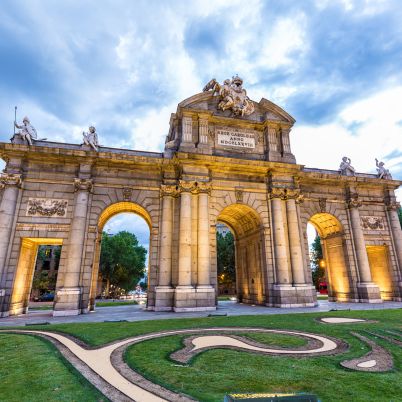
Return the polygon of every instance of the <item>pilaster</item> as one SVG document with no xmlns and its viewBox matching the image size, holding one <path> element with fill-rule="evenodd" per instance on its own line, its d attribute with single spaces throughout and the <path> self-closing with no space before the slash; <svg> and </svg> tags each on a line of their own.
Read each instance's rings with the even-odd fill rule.
<svg viewBox="0 0 402 402">
<path fill-rule="evenodd" d="M 354 247 L 356 252 L 357 266 L 359 273 L 360 280 L 357 285 L 359 296 L 359 300 L 362 302 L 377 303 L 382 302 L 380 294 L 380 290 L 378 286 L 372 282 L 372 278 L 370 268 L 363 231 L 361 227 L 359 208 L 363 204 L 359 198 L 357 193 L 351 193 L 346 203 L 350 213 L 351 226 L 353 234 Z"/>
<path fill-rule="evenodd" d="M 77 315 L 81 313 L 81 289 L 80 278 L 83 252 L 86 234 L 86 224 L 89 198 L 89 194 L 92 190 L 93 186 L 93 181 L 89 178 L 76 178 L 73 183 L 76 194 L 73 215 L 69 237 L 67 254 L 63 286 L 56 291 L 56 295 L 53 316 Z"/>
</svg>

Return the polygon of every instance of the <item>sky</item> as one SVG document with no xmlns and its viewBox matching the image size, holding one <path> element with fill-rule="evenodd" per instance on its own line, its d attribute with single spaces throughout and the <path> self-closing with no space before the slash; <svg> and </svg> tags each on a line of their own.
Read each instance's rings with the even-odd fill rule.
<svg viewBox="0 0 402 402">
<path fill-rule="evenodd" d="M 162 151 L 171 113 L 175 111 L 179 102 L 201 91 L 204 85 L 213 77 L 220 82 L 238 73 L 242 78 L 249 97 L 257 102 L 263 97 L 281 106 L 297 120 L 291 134 L 292 150 L 298 162 L 307 166 L 337 170 L 342 157 L 348 155 L 357 171 L 375 173 L 375 158 L 382 159 L 395 178 L 402 179 L 402 2 L 398 0 L 260 0 L 236 1 L 200 0 L 95 1 L 2 0 L 0 6 L 0 141 L 8 141 L 13 132 L 14 106 L 18 106 L 17 121 L 28 115 L 40 136 L 52 141 L 82 143 L 82 131 L 95 124 L 101 145 L 151 151 Z"/>
</svg>

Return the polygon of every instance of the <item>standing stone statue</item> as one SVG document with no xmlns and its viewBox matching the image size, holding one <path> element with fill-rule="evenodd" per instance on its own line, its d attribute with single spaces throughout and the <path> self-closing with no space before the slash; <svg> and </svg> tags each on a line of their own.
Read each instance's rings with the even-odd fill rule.
<svg viewBox="0 0 402 402">
<path fill-rule="evenodd" d="M 342 175 L 351 176 L 355 176 L 355 170 L 351 164 L 351 159 L 345 156 L 345 157 L 342 158 L 342 161 L 339 167 L 338 172 Z"/>
<path fill-rule="evenodd" d="M 28 117 L 24 117 L 22 125 L 18 125 L 16 122 L 14 123 L 16 128 L 21 129 L 14 136 L 11 140 L 13 143 L 15 140 L 16 136 L 18 136 L 25 141 L 31 146 L 33 145 L 33 140 L 37 140 L 37 133 L 36 129 L 32 126 Z"/>
<path fill-rule="evenodd" d="M 377 158 L 375 158 L 377 170 L 377 176 L 379 179 L 392 180 L 392 177 L 389 171 L 389 170 L 384 168 L 384 162 L 380 161 L 380 163 Z"/>
<path fill-rule="evenodd" d="M 83 132 L 83 138 L 84 144 L 90 146 L 97 152 L 98 152 L 99 143 L 98 141 L 98 137 L 96 132 L 96 128 L 94 126 L 90 126 L 89 129 L 89 131 L 87 133 Z"/>
</svg>

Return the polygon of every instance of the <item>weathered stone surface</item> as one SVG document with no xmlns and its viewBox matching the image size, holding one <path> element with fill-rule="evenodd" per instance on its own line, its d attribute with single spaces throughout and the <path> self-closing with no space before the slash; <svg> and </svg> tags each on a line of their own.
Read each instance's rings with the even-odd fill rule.
<svg viewBox="0 0 402 402">
<path fill-rule="evenodd" d="M 12 144 L 0 143 L 0 156 L 8 163 L 0 180 L 0 314 L 4 316 L 25 311 L 31 282 L 34 250 L 39 244 L 62 244 L 55 308 L 55 315 L 86 313 L 93 308 L 96 291 L 100 249 L 100 235 L 108 219 L 120 212 L 133 212 L 144 218 L 150 229 L 148 309 L 159 311 L 212 310 L 216 304 L 217 273 L 216 224 L 221 221 L 233 230 L 236 240 L 237 297 L 245 303 L 284 307 L 315 306 L 317 294 L 311 283 L 306 227 L 310 221 L 321 235 L 330 300 L 371 302 L 382 300 L 402 300 L 402 239 L 394 191 L 402 182 L 375 175 L 349 171 L 341 175 L 338 170 L 309 169 L 297 164 L 290 148 L 290 131 L 295 120 L 278 106 L 263 98 L 259 103 L 252 101 L 252 113 L 236 113 L 218 103 L 223 101 L 208 91 L 182 101 L 172 116 L 164 154 L 95 146 L 98 152 L 87 146 L 36 141 L 29 145 L 16 141 Z M 33 199 L 40 208 L 27 214 Z"/>
</svg>

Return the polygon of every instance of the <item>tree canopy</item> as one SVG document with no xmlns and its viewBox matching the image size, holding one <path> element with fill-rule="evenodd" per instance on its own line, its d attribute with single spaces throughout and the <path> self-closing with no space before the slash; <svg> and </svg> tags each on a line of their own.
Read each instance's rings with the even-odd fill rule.
<svg viewBox="0 0 402 402">
<path fill-rule="evenodd" d="M 126 231 L 122 231 L 114 235 L 103 232 L 101 247 L 100 266 L 100 272 L 103 278 L 106 279 L 108 286 L 113 284 L 113 289 L 119 289 L 125 292 L 133 290 L 139 281 L 144 276 L 145 270 L 145 263 L 147 251 L 143 246 L 139 245 L 138 241 L 135 235 Z M 111 295 L 115 292 L 110 291 Z"/>
<path fill-rule="evenodd" d="M 236 278 L 235 267 L 234 244 L 234 237 L 230 231 L 224 235 L 218 232 L 217 235 L 217 243 L 218 265 L 217 270 L 220 283 L 227 282 L 235 282 Z"/>
<path fill-rule="evenodd" d="M 323 255 L 320 237 L 317 234 L 311 246 L 311 259 L 312 277 L 314 285 L 318 288 L 320 282 L 324 280 L 325 276 L 325 271 L 320 265 L 320 261 L 323 257 Z"/>
</svg>

